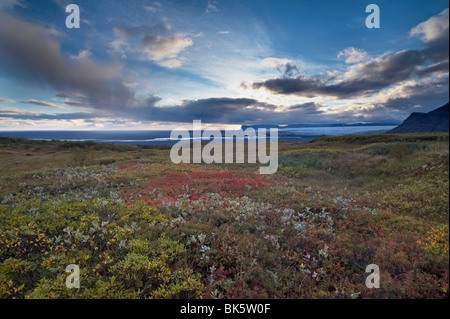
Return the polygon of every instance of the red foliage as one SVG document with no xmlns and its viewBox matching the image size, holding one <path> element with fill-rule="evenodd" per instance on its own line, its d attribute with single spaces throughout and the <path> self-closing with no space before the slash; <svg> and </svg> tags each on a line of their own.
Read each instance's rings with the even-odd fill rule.
<svg viewBox="0 0 450 319">
<path fill-rule="evenodd" d="M 226 278 L 226 276 L 231 272 L 224 270 L 224 266 L 222 266 L 217 269 L 213 271 L 212 276 L 214 280 L 222 279 Z"/>
<path fill-rule="evenodd" d="M 235 284 L 229 288 L 226 293 L 226 299 L 259 299 L 266 298 L 266 291 L 263 286 L 262 287 L 257 279 L 252 279 L 250 282 L 242 281 Z"/>
<path fill-rule="evenodd" d="M 191 201 L 200 199 L 204 193 L 217 193 L 223 195 L 243 196 L 262 187 L 268 187 L 274 185 L 264 180 L 258 175 L 247 175 L 233 171 L 213 171 L 211 172 L 198 172 L 174 173 L 166 175 L 149 184 L 144 188 L 139 190 L 137 193 L 142 195 L 142 200 L 146 201 L 150 205 L 159 206 L 163 201 L 165 202 L 174 197 L 184 194 L 188 194 Z M 163 194 L 165 198 L 159 199 L 148 199 L 148 194 L 153 192 Z M 132 194 L 137 192 L 129 191 L 124 194 L 126 198 L 130 199 Z"/>
<path fill-rule="evenodd" d="M 375 226 L 361 226 L 351 220 L 341 221 L 338 220 L 336 223 L 338 229 L 341 230 L 351 229 L 356 231 L 364 235 L 366 235 L 374 237 L 383 237 L 386 235 L 383 231 L 383 227 L 381 225 Z"/>
</svg>

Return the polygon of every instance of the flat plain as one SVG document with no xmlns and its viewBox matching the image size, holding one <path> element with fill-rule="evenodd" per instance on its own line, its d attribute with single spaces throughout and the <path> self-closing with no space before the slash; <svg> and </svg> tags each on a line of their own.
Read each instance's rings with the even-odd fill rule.
<svg viewBox="0 0 450 319">
<path fill-rule="evenodd" d="M 280 143 L 279 168 L 275 175 L 260 175 L 255 164 L 172 164 L 169 156 L 170 148 L 153 146 L 125 146 L 84 142 L 40 141 L 0 138 L 0 298 L 346 298 L 448 298 L 449 274 L 449 134 L 428 133 L 422 134 L 323 137 L 307 143 Z M 65 283 L 69 263 L 80 266 L 80 289 L 68 289 Z M 380 288 L 368 289 L 366 267 L 374 263 L 380 268 Z"/>
</svg>

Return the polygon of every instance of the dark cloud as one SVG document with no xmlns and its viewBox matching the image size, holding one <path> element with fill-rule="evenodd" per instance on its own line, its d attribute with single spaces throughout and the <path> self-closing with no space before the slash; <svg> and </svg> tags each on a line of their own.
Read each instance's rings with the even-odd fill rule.
<svg viewBox="0 0 450 319">
<path fill-rule="evenodd" d="M 340 80 L 334 75 L 327 78 L 298 76 L 294 77 L 282 77 L 254 83 L 250 86 L 255 89 L 264 88 L 276 94 L 287 95 L 295 95 L 305 97 L 311 97 L 354 98 L 368 96 L 407 80 L 417 77 L 423 78 L 448 73 L 449 47 L 449 25 L 448 20 L 449 12 L 447 8 L 440 14 L 420 24 L 411 31 L 411 36 L 420 36 L 424 43 L 424 48 L 420 50 L 407 50 L 383 55 L 368 62 L 355 65 L 350 70 L 353 74 L 346 74 L 344 79 Z M 249 85 L 241 85 L 245 88 Z"/>
<path fill-rule="evenodd" d="M 153 107 L 149 108 L 147 114 L 140 113 L 140 109 L 128 110 L 133 117 L 138 117 L 142 120 L 150 120 L 174 122 L 191 122 L 197 118 L 205 122 L 216 123 L 238 123 L 243 118 L 247 119 L 250 117 L 255 120 L 262 116 L 261 113 L 267 113 L 274 110 L 275 106 L 263 103 L 253 99 L 214 98 L 209 99 L 193 100 L 187 100 L 179 105 L 163 107 Z"/>
<path fill-rule="evenodd" d="M 340 98 L 348 98 L 366 96 L 397 83 L 410 79 L 418 75 L 424 62 L 424 58 L 420 51 L 412 50 L 407 50 L 383 56 L 366 63 L 355 66 L 358 70 L 356 75 L 338 82 L 334 82 L 336 76 L 328 78 L 310 77 L 299 76 L 291 78 L 284 77 L 253 83 L 252 87 L 255 89 L 264 88 L 269 90 L 274 93 L 286 95 L 296 95 L 306 97 L 316 97 L 318 96 Z"/>
<path fill-rule="evenodd" d="M 448 73 L 449 69 L 449 61 L 443 61 L 445 62 L 440 62 L 429 66 L 425 68 L 418 71 L 417 74 L 420 77 L 428 77 L 437 76 Z"/>
<path fill-rule="evenodd" d="M 321 106 L 313 102 L 309 102 L 307 103 L 290 106 L 289 109 L 291 111 L 300 111 L 300 109 L 303 113 L 310 114 L 318 114 L 323 112 L 318 110 L 318 108 Z"/>
<path fill-rule="evenodd" d="M 86 58 L 71 62 L 64 59 L 61 54 L 59 43 L 54 40 L 44 28 L 27 23 L 5 15 L 2 15 L 0 19 L 0 49 L 3 57 L 15 66 L 19 67 L 28 73 L 38 78 L 42 78 L 56 86 L 67 86 L 81 88 L 81 89 L 112 80 L 120 73 L 120 66 L 116 65 L 108 66 L 101 66 Z"/>
<path fill-rule="evenodd" d="M 284 112 L 274 112 L 275 106 L 270 104 L 262 103 L 256 100 L 250 99 L 210 98 L 211 99 L 193 100 L 186 101 L 179 105 L 168 107 L 148 107 L 143 113 L 139 108 L 126 110 L 128 112 L 118 112 L 113 115 L 106 113 L 88 113 L 84 112 L 49 114 L 40 114 L 9 108 L 0 108 L 0 118 L 10 118 L 24 120 L 58 120 L 93 119 L 106 118 L 110 120 L 131 119 L 137 121 L 156 121 L 186 123 L 192 123 L 193 120 L 201 120 L 208 123 L 225 123 L 229 124 L 262 123 L 267 123 L 268 119 L 277 123 L 285 123 L 283 124 L 296 123 L 302 119 L 307 118 L 311 121 L 311 116 L 322 114 L 318 109 L 321 105 L 313 103 L 307 103 L 294 106 L 289 108 Z"/>
<path fill-rule="evenodd" d="M 384 56 L 364 64 L 359 67 L 360 79 L 354 80 L 356 82 L 359 80 L 369 87 L 373 87 L 375 89 L 383 88 L 402 81 L 409 79 L 415 75 L 419 70 L 424 61 L 422 54 L 418 51 L 414 50 L 406 50 Z"/>
<path fill-rule="evenodd" d="M 297 65 L 291 63 L 287 63 L 285 66 L 284 74 L 287 76 L 292 76 L 298 73 L 299 71 L 299 67 L 298 69 Z"/>
<path fill-rule="evenodd" d="M 425 44 L 423 51 L 424 56 L 436 62 L 449 59 L 449 9 L 447 8 L 437 15 L 432 17 L 416 26 L 410 31 L 410 35 L 420 37 Z"/>
<path fill-rule="evenodd" d="M 0 17 L 0 63 L 11 70 L 24 79 L 42 83 L 47 83 L 59 92 L 59 96 L 69 100 L 64 104 L 95 109 L 105 112 L 124 112 L 128 108 L 139 108 L 144 109 L 149 106 L 153 107 L 154 99 L 138 100 L 135 95 L 134 88 L 121 80 L 121 66 L 116 64 L 106 65 L 97 64 L 85 56 L 70 60 L 64 58 L 60 51 L 60 45 L 49 33 L 47 29 L 21 21 L 3 14 Z M 150 100 L 151 104 L 147 104 Z"/>
<path fill-rule="evenodd" d="M 251 85 L 255 89 L 265 88 L 275 93 L 288 95 L 292 94 L 301 95 L 307 97 L 313 97 L 317 94 L 316 89 L 323 86 L 323 81 L 318 78 L 309 78 L 300 76 L 293 78 L 289 78 L 283 77 L 281 78 L 271 79 L 261 82 L 256 82 Z"/>
<path fill-rule="evenodd" d="M 263 103 L 253 99 L 209 98 L 211 99 L 193 100 L 186 101 L 179 106 L 167 107 L 157 107 L 153 108 L 151 117 L 163 121 L 186 122 L 192 122 L 192 120 L 199 119 L 205 122 L 214 123 L 227 123 L 231 124 L 254 123 L 267 123 L 268 120 L 281 123 L 295 123 L 300 118 L 321 113 L 317 110 L 321 105 L 313 103 L 307 103 L 293 107 L 283 112 L 275 112 L 276 106 L 271 104 Z"/>
<path fill-rule="evenodd" d="M 364 122 L 391 123 L 400 122 L 407 118 L 413 112 L 429 112 L 448 102 L 449 98 L 448 91 L 449 81 L 449 77 L 444 77 L 427 81 L 417 82 L 411 81 L 396 88 L 395 93 L 387 96 L 383 99 L 371 105 L 364 104 L 349 111 L 340 112 L 338 116 L 348 122 L 352 120 L 356 122 L 359 121 Z"/>
<path fill-rule="evenodd" d="M 420 106 L 427 112 L 432 110 L 439 106 L 443 105 L 449 101 L 448 87 L 449 87 L 449 77 L 442 77 L 444 78 L 439 78 L 428 81 L 416 82 L 411 82 L 400 87 L 398 97 L 394 96 L 387 99 L 387 101 L 383 101 L 383 103 L 379 103 L 377 106 L 385 108 L 387 112 L 391 111 L 394 109 L 403 111 L 406 116 L 413 111 L 416 106 Z"/>
</svg>

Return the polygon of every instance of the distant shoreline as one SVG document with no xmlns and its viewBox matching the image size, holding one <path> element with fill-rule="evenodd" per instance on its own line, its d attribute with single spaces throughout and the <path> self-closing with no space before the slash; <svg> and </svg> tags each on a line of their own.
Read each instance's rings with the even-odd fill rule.
<svg viewBox="0 0 450 319">
<path fill-rule="evenodd" d="M 86 142 L 105 143 L 121 145 L 173 145 L 179 140 L 170 140 L 170 131 L 0 131 L 0 137 L 15 138 L 24 138 L 32 140 L 37 140 L 50 141 L 54 140 L 72 142 Z M 344 127 L 319 127 L 297 128 L 283 128 L 279 129 L 279 141 L 288 142 L 308 142 L 324 135 L 331 136 L 354 135 L 365 135 L 382 134 L 394 126 L 367 126 L 363 127 L 353 126 L 346 126 Z M 210 140 L 204 139 L 205 143 Z"/>
</svg>

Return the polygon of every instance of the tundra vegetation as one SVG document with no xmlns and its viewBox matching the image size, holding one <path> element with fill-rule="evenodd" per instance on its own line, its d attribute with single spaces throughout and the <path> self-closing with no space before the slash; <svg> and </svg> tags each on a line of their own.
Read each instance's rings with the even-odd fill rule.
<svg viewBox="0 0 450 319">
<path fill-rule="evenodd" d="M 174 164 L 170 162 L 170 148 L 154 146 L 124 146 L 83 142 L 41 141 L 0 138 L 0 298 L 448 298 L 449 268 L 449 134 L 422 134 L 323 137 L 308 143 L 279 143 L 279 168 L 275 175 L 260 175 L 256 164 Z M 365 267 L 376 263 L 380 269 L 380 289 L 370 289 L 365 286 Z M 80 289 L 67 289 L 65 267 L 73 263 L 80 267 Z"/>
</svg>

